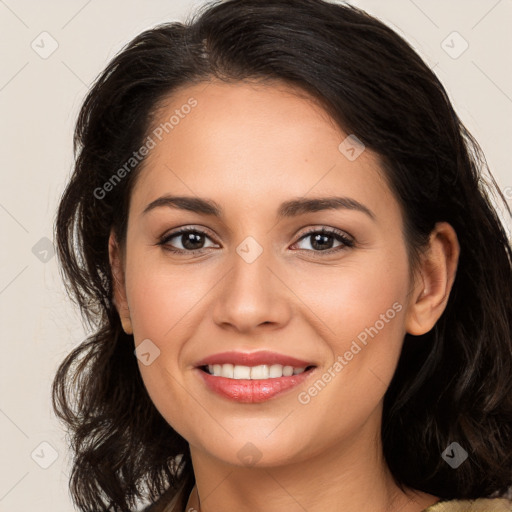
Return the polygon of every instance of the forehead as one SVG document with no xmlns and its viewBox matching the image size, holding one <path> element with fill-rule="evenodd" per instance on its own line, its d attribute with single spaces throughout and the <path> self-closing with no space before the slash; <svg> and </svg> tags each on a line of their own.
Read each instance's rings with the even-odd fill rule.
<svg viewBox="0 0 512 512">
<path fill-rule="evenodd" d="M 272 200 L 283 201 L 292 197 L 337 194 L 356 196 L 363 201 L 374 194 L 373 202 L 388 201 L 390 192 L 382 176 L 377 156 L 366 149 L 354 160 L 350 160 L 339 148 L 349 134 L 344 133 L 317 102 L 302 91 L 282 83 L 212 82 L 182 87 L 162 102 L 155 116 L 149 135 L 153 143 L 139 176 L 132 197 L 134 208 L 141 211 L 147 203 L 164 193 L 171 193 L 215 197 L 218 202 L 240 201 L 246 207 L 256 207 Z"/>
</svg>

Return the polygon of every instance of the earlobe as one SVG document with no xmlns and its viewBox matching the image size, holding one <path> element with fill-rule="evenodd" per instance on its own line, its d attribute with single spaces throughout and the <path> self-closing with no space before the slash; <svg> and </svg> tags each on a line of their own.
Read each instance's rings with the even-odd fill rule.
<svg viewBox="0 0 512 512">
<path fill-rule="evenodd" d="M 430 237 L 429 246 L 423 255 L 418 273 L 420 277 L 416 280 L 407 315 L 406 329 L 409 334 L 416 335 L 421 335 L 430 331 L 442 315 L 447 305 L 455 278 L 460 254 L 460 248 L 457 236 L 452 226 L 445 222 L 437 223 Z"/>
<path fill-rule="evenodd" d="M 123 329 L 126 334 L 133 334 L 133 330 L 131 320 L 126 294 L 124 274 L 121 252 L 113 230 L 112 229 L 109 239 L 109 259 L 113 282 L 113 303 L 118 312 Z"/>
</svg>

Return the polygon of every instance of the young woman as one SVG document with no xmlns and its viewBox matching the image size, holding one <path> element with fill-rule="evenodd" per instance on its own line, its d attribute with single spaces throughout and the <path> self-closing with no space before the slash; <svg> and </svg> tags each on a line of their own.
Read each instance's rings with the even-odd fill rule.
<svg viewBox="0 0 512 512">
<path fill-rule="evenodd" d="M 142 503 L 151 511 L 256 512 L 329 510 L 387 512 L 512 510 L 507 494 L 512 482 L 512 250 L 504 227 L 489 198 L 492 189 L 504 200 L 492 179 L 484 179 L 485 161 L 478 145 L 456 115 L 439 80 L 401 37 L 377 20 L 355 7 L 314 0 L 230 0 L 205 6 L 189 23 L 167 23 L 139 35 L 109 64 L 90 91 L 81 110 L 75 134 L 76 167 L 57 211 L 56 240 L 67 287 L 96 332 L 64 360 L 54 381 L 54 408 L 70 430 L 74 460 L 70 484 L 75 505 L 82 511 L 128 511 Z"/>
</svg>

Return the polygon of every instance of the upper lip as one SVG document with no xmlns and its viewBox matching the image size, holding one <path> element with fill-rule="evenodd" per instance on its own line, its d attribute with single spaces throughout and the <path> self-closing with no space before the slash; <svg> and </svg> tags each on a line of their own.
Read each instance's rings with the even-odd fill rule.
<svg viewBox="0 0 512 512">
<path fill-rule="evenodd" d="M 276 364 L 298 368 L 310 366 L 314 366 L 313 363 L 302 360 L 289 356 L 270 351 L 244 352 L 231 351 L 214 354 L 203 359 L 196 363 L 196 367 L 218 364 L 229 364 L 247 366 L 269 365 Z"/>
</svg>

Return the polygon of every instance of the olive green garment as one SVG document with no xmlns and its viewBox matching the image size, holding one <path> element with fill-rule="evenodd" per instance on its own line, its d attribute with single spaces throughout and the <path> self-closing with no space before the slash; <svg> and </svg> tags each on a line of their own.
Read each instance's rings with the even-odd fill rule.
<svg viewBox="0 0 512 512">
<path fill-rule="evenodd" d="M 512 512 L 512 501 L 503 498 L 487 499 L 480 498 L 482 499 L 470 500 L 462 500 L 440 501 L 424 510 L 423 512 Z"/>
</svg>

